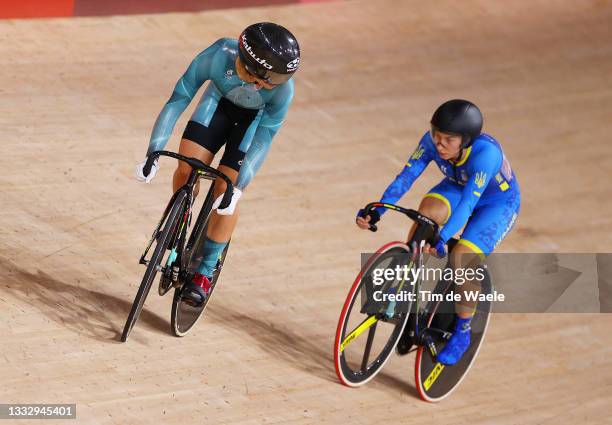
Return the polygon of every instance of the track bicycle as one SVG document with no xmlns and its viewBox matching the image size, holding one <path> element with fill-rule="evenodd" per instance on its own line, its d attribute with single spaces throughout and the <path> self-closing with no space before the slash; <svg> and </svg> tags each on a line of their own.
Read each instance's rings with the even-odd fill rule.
<svg viewBox="0 0 612 425">
<path fill-rule="evenodd" d="M 416 222 L 417 226 L 412 239 L 406 243 L 398 241 L 387 243 L 368 258 L 350 289 L 339 318 L 334 342 L 334 361 L 337 374 L 342 383 L 351 387 L 364 385 L 378 374 L 389 359 L 401 338 L 404 345 L 417 352 L 415 362 L 415 382 L 420 398 L 431 402 L 440 401 L 456 389 L 468 372 L 482 343 L 489 321 L 492 304 L 488 301 L 479 301 L 471 324 L 472 334 L 470 346 L 459 362 L 451 367 L 438 363 L 436 357 L 450 338 L 455 324 L 454 301 L 448 299 L 448 294 L 456 291 L 456 283 L 442 279 L 436 283 L 428 300 L 422 300 L 423 274 L 416 273 L 430 257 L 422 252 L 427 242 L 432 246 L 439 229 L 435 222 L 417 211 L 390 204 L 375 202 L 365 206 L 365 217 L 372 209 L 381 207 L 401 213 Z M 492 291 L 490 278 L 484 266 L 481 270 L 484 277 L 481 283 L 480 293 L 489 295 Z M 386 270 L 405 272 L 392 274 L 384 279 L 379 278 Z M 452 238 L 448 244 L 449 254 L 454 247 L 457 240 Z M 377 225 L 370 225 L 370 230 L 377 231 Z"/>
<path fill-rule="evenodd" d="M 222 179 L 227 185 L 219 208 L 225 208 L 230 204 L 233 191 L 233 184 L 226 175 L 196 159 L 183 156 L 177 153 L 165 151 L 156 151 L 149 156 L 143 170 L 144 174 L 148 175 L 155 160 L 161 156 L 171 157 L 187 163 L 193 168 L 186 183 L 173 194 L 152 234 L 138 263 L 147 266 L 123 330 L 120 341 L 126 342 L 139 316 L 156 275 L 160 274 L 158 293 L 164 295 L 174 288 L 171 315 L 171 329 L 176 336 L 183 336 L 187 334 L 202 315 L 214 291 L 230 244 L 228 243 L 218 260 L 212 277 L 209 295 L 202 305 L 196 307 L 182 301 L 180 294 L 182 283 L 191 277 L 202 259 L 196 255 L 201 249 L 206 233 L 214 199 L 214 181 L 218 178 Z M 191 225 L 195 183 L 201 179 L 212 180 L 211 184 L 193 227 Z"/>
</svg>

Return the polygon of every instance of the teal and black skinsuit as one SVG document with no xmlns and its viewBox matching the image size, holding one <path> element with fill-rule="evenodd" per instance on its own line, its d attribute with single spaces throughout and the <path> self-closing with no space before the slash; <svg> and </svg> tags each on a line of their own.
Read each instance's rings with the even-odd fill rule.
<svg viewBox="0 0 612 425">
<path fill-rule="evenodd" d="M 207 81 L 211 81 L 204 92 L 190 120 L 204 127 L 209 127 L 220 103 L 226 102 L 253 112 L 254 117 L 237 146 L 245 155 L 236 184 L 242 190 L 247 186 L 262 164 L 267 154 L 274 136 L 281 126 L 293 96 L 294 84 L 292 79 L 272 89 L 257 89 L 254 84 L 244 82 L 237 76 L 235 64 L 238 53 L 238 40 L 223 37 L 196 56 L 186 71 L 178 81 L 170 98 L 158 116 L 153 129 L 147 155 L 165 147 L 179 117 L 187 107 L 200 87 Z M 215 144 L 220 141 L 208 141 Z"/>
<path fill-rule="evenodd" d="M 265 159 L 274 136 L 280 128 L 293 97 L 294 84 L 292 79 L 271 89 L 257 89 L 254 84 L 242 81 L 237 75 L 235 64 L 238 53 L 238 40 L 223 37 L 197 55 L 177 83 L 170 98 L 158 116 L 153 129 L 147 155 L 165 147 L 179 117 L 187 107 L 199 89 L 206 81 L 210 81 L 199 102 L 184 133 L 183 137 L 200 144 L 214 153 L 225 143 L 227 144 L 221 163 L 229 166 L 240 172 L 235 186 L 242 190 L 250 183 Z M 202 249 L 203 260 L 197 271 L 203 275 L 211 277 L 219 257 L 228 242 L 213 241 L 207 237 Z"/>
</svg>

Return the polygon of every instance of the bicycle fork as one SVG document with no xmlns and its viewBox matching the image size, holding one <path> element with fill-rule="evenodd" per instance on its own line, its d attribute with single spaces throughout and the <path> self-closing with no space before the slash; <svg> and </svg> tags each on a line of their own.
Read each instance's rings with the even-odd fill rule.
<svg viewBox="0 0 612 425">
<path fill-rule="evenodd" d="M 176 284 L 179 280 L 180 270 L 179 246 L 181 246 L 185 236 L 187 227 L 189 227 L 191 219 L 191 199 L 190 199 L 179 228 L 175 235 L 175 239 L 172 241 L 170 253 L 167 260 L 165 270 L 170 272 L 170 277 L 172 284 Z"/>
</svg>

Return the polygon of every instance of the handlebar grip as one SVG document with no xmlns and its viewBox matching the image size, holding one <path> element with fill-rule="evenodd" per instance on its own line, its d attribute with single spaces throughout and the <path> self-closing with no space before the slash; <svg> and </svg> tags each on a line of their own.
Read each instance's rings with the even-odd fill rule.
<svg viewBox="0 0 612 425">
<path fill-rule="evenodd" d="M 375 208 L 370 204 L 368 204 L 364 210 L 364 217 L 366 217 L 371 214 L 371 213 Z M 378 228 L 376 224 L 370 224 L 369 226 L 369 230 L 372 232 L 375 232 L 379 229 Z"/>
<path fill-rule="evenodd" d="M 143 168 L 143 174 L 146 178 L 148 176 L 150 172 L 154 162 L 156 160 L 157 156 L 153 154 L 148 157 L 146 162 Z"/>
<path fill-rule="evenodd" d="M 232 199 L 233 194 L 233 190 L 234 188 L 231 182 L 226 182 L 227 184 L 227 188 L 225 192 L 221 202 L 218 208 L 223 209 L 227 208 L 230 204 Z"/>
</svg>

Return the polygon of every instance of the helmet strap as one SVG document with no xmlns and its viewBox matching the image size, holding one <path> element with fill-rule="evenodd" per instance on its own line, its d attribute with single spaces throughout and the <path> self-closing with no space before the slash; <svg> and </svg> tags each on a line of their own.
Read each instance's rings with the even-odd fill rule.
<svg viewBox="0 0 612 425">
<path fill-rule="evenodd" d="M 456 160 L 454 160 L 454 163 L 460 162 L 463 154 L 464 149 L 463 144 L 462 144 L 460 148 L 459 153 Z"/>
</svg>

